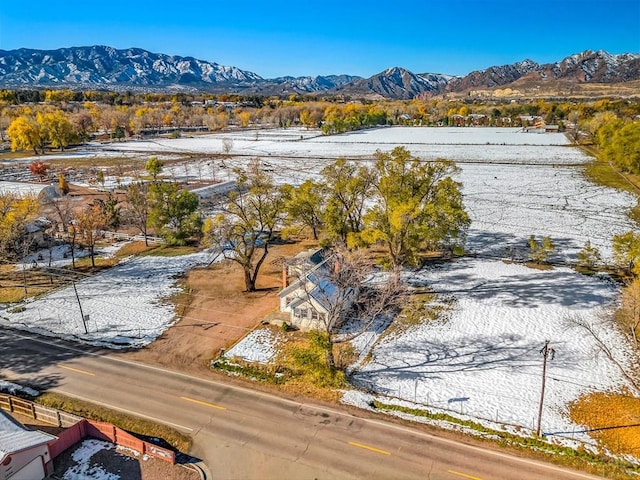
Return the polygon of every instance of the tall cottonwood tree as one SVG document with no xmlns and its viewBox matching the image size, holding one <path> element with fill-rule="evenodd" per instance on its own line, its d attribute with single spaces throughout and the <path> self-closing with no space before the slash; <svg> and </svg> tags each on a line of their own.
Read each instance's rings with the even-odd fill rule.
<svg viewBox="0 0 640 480">
<path fill-rule="evenodd" d="M 373 178 L 370 171 L 366 167 L 357 165 L 344 159 L 339 159 L 334 163 L 324 168 L 321 173 L 323 179 L 322 184 L 323 191 L 326 201 L 326 205 L 323 216 L 324 229 L 329 239 L 336 240 L 343 244 L 352 245 L 357 241 L 358 235 L 364 227 L 363 219 L 366 209 L 366 204 L 373 186 Z"/>
<path fill-rule="evenodd" d="M 236 189 L 228 194 L 228 203 L 222 208 L 223 212 L 205 223 L 205 239 L 208 244 L 219 248 L 226 258 L 239 264 L 244 272 L 245 291 L 250 292 L 255 291 L 258 274 L 269 252 L 269 243 L 273 238 L 276 227 L 282 219 L 284 208 L 284 203 L 281 191 L 275 187 L 272 176 L 263 170 L 259 160 L 253 159 L 245 170 L 235 170 L 237 176 Z"/>
<path fill-rule="evenodd" d="M 380 242 L 386 246 L 391 264 L 395 267 L 418 264 L 420 251 L 455 247 L 463 244 L 470 221 L 468 215 L 464 209 L 460 184 L 450 176 L 459 171 L 452 162 L 442 159 L 426 162 L 414 156 L 404 147 L 397 147 L 390 152 L 376 152 L 376 161 L 371 174 L 373 188 L 372 205 L 364 216 L 365 227 L 361 234 L 362 239 L 371 244 Z"/>
<path fill-rule="evenodd" d="M 33 116 L 22 115 L 13 120 L 7 129 L 7 133 L 11 141 L 11 147 L 12 151 L 23 150 L 33 150 L 36 155 L 40 153 L 44 154 L 45 139 L 46 137 L 41 126 Z"/>
<path fill-rule="evenodd" d="M 302 225 L 310 229 L 314 240 L 318 240 L 319 232 L 323 224 L 322 218 L 325 208 L 326 198 L 323 194 L 321 186 L 311 180 L 307 180 L 297 187 L 287 185 L 283 186 L 284 204 L 287 216 L 286 221 L 288 225 Z"/>
<path fill-rule="evenodd" d="M 75 136 L 74 126 L 71 122 L 66 114 L 59 109 L 48 112 L 38 112 L 36 117 L 37 121 L 41 126 L 53 148 L 58 148 L 62 151 L 70 144 Z"/>
</svg>

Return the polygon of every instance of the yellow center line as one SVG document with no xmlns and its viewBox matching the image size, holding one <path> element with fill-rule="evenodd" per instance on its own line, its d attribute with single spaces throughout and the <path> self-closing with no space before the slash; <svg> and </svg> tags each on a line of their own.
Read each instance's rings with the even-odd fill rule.
<svg viewBox="0 0 640 480">
<path fill-rule="evenodd" d="M 95 374 L 94 373 L 79 369 L 63 365 L 58 365 L 59 368 L 62 368 L 71 371 L 87 375 L 91 376 L 95 376 Z"/>
<path fill-rule="evenodd" d="M 448 474 L 449 473 L 462 477 L 472 480 L 483 480 L 479 477 L 473 476 L 462 473 L 456 471 L 450 470 L 448 470 Z"/>
<path fill-rule="evenodd" d="M 221 406 L 211 403 L 185 397 L 179 397 L 183 400 L 191 402 L 202 405 L 221 410 L 226 410 L 226 407 Z"/>
<path fill-rule="evenodd" d="M 348 443 L 349 445 L 369 450 L 378 453 L 386 455 L 391 455 L 391 453 L 390 452 L 366 445 L 355 442 L 353 442 L 349 441 Z"/>
</svg>

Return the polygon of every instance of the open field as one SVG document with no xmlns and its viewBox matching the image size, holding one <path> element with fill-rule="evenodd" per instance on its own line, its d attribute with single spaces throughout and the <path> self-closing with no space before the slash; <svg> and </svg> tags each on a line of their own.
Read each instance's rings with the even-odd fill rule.
<svg viewBox="0 0 640 480">
<path fill-rule="evenodd" d="M 550 236 L 559 248 L 552 258 L 555 264 L 569 264 L 588 239 L 607 259 L 611 256 L 611 235 L 636 227 L 626 214 L 637 204 L 634 195 L 589 183 L 580 172 L 591 157 L 569 145 L 561 134 L 525 134 L 512 129 L 452 128 L 386 128 L 330 137 L 318 137 L 316 133 L 297 129 L 233 133 L 167 140 L 124 142 L 103 147 L 143 158 L 160 152 L 164 155 L 211 154 L 214 160 L 171 165 L 163 173 L 174 178 L 231 177 L 231 167 L 242 166 L 255 155 L 280 183 L 299 183 L 308 178 L 317 178 L 322 167 L 340 156 L 369 161 L 377 149 L 389 150 L 399 144 L 427 160 L 442 156 L 456 161 L 461 170 L 456 178 L 463 183 L 464 201 L 472 220 L 466 249 L 477 256 L 405 274 L 411 283 L 428 287 L 438 293 L 435 302 L 450 305 L 449 313 L 436 322 L 424 322 L 406 330 L 385 336 L 371 331 L 357 347 L 363 354 L 355 372 L 356 384 L 369 390 L 369 394 L 348 393 L 349 401 L 367 407 L 368 396 L 443 410 L 459 416 L 482 419 L 528 435 L 534 427 L 541 370 L 540 349 L 548 339 L 558 355 L 549 367 L 549 391 L 543 418 L 543 431 L 569 444 L 594 441 L 569 415 L 569 405 L 589 392 L 612 391 L 627 386 L 618 368 L 595 348 L 593 341 L 569 322 L 576 317 L 595 324 L 612 310 L 618 299 L 618 287 L 605 277 L 585 277 L 564 266 L 542 271 L 503 261 L 509 252 L 526 252 L 529 235 Z M 90 334 L 84 334 L 69 290 L 29 303 L 23 313 L 0 313 L 4 323 L 95 342 L 117 343 L 123 346 L 143 346 L 162 334 L 163 347 L 171 348 L 174 316 L 173 306 L 161 302 L 176 292 L 176 280 L 188 269 L 208 260 L 204 253 L 186 257 L 140 257 L 77 285 L 90 310 Z M 602 336 L 616 347 L 617 360 L 625 369 L 634 364 L 634 355 L 610 322 L 602 325 Z M 198 309 L 213 311 L 215 304 L 204 304 L 205 298 L 191 302 L 188 318 Z M 228 158 L 222 158 L 224 137 L 234 139 Z M 202 279 L 198 293 L 215 298 Z M 139 323 L 144 311 L 152 316 Z M 198 360 L 204 360 L 206 352 L 198 351 Z M 187 339 L 175 340 L 183 349 Z M 237 329 L 237 339 L 248 329 Z"/>
</svg>

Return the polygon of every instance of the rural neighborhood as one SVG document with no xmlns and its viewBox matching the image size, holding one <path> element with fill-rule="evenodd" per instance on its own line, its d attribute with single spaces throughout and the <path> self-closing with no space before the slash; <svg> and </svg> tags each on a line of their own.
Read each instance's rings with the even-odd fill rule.
<svg viewBox="0 0 640 480">
<path fill-rule="evenodd" d="M 520 60 L 453 75 L 390 67 L 374 75 L 265 76 L 197 58 L 104 46 L 6 50 L 0 41 L 0 480 L 251 479 L 511 479 L 638 478 L 640 466 L 640 54 L 587 50 L 553 61 Z M 219 21 L 208 6 L 202 10 L 214 25 Z"/>
</svg>

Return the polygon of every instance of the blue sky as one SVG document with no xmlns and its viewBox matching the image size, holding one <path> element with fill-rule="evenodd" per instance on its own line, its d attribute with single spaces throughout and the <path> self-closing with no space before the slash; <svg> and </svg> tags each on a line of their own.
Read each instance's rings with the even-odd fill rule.
<svg viewBox="0 0 640 480">
<path fill-rule="evenodd" d="M 0 8 L 0 49 L 9 50 L 23 47 L 41 49 L 102 44 L 118 48 L 139 47 L 153 52 L 194 57 L 255 72 L 263 77 L 340 74 L 345 73 L 367 77 L 393 66 L 404 67 L 416 73 L 466 74 L 471 71 L 522 60 L 526 58 L 542 63 L 556 61 L 568 55 L 586 50 L 606 50 L 612 53 L 640 53 L 640 0 L 537 0 L 533 1 L 503 0 L 397 0 L 377 1 L 327 0 L 290 2 L 277 0 L 243 1 L 193 0 L 184 2 L 157 0 L 146 2 L 125 1 L 59 0 L 19 2 L 6 0 Z"/>
</svg>

